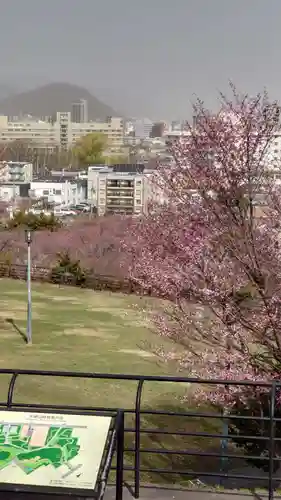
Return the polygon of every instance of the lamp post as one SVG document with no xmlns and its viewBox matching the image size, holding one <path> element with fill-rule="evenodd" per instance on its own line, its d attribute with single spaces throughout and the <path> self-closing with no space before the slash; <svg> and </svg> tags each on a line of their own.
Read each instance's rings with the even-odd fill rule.
<svg viewBox="0 0 281 500">
<path fill-rule="evenodd" d="M 26 333 L 27 343 L 30 344 L 32 343 L 32 307 L 31 284 L 31 250 L 32 236 L 32 232 L 30 229 L 26 229 L 25 232 L 25 240 L 27 244 L 27 290 L 28 294 L 27 303 L 27 324 Z"/>
</svg>

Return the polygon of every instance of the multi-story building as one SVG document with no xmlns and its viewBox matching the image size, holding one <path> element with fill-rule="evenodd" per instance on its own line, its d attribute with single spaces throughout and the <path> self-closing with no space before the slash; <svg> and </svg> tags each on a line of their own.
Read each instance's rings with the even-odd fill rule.
<svg viewBox="0 0 281 500">
<path fill-rule="evenodd" d="M 26 183 L 32 181 L 33 171 L 33 163 L 18 162 L 14 162 L 10 161 L 11 162 L 0 162 L 0 183 L 10 182 L 11 183 Z"/>
<path fill-rule="evenodd" d="M 151 138 L 155 138 L 162 137 L 164 134 L 166 129 L 166 125 L 165 122 L 155 122 L 152 126 L 151 133 L 150 131 L 150 136 Z"/>
<path fill-rule="evenodd" d="M 49 179 L 39 180 L 31 182 L 30 187 L 30 197 L 34 199 L 46 199 L 50 203 L 57 205 L 75 205 L 86 201 L 87 195 L 87 184 L 85 181 L 77 179 L 50 178 Z"/>
<path fill-rule="evenodd" d="M 65 149 L 66 151 L 69 147 L 69 144 L 71 140 L 71 123 L 70 119 L 71 117 L 70 113 L 66 112 L 58 112 L 57 114 L 57 118 L 56 122 L 58 125 L 59 131 L 58 129 L 58 134 L 57 141 L 61 149 Z"/>
<path fill-rule="evenodd" d="M 171 141 L 176 140 L 180 138 L 187 138 L 190 136 L 190 132 L 187 130 L 170 130 L 165 132 L 164 136 L 167 142 Z"/>
<path fill-rule="evenodd" d="M 43 199 L 56 205 L 74 205 L 85 202 L 91 205 L 99 215 L 112 214 L 141 214 L 147 212 L 149 202 L 153 200 L 162 203 L 166 200 L 164 195 L 153 181 L 154 166 L 147 164 L 119 164 L 111 166 L 103 165 L 96 165 L 88 167 L 88 172 L 68 172 L 64 170 L 42 178 L 32 179 L 32 165 L 12 162 L 2 164 L 2 168 L 0 180 L 0 198 L 6 201 L 15 200 L 20 197 L 30 197 L 34 199 Z"/>
<path fill-rule="evenodd" d="M 153 172 L 150 170 L 146 170 L 144 164 L 137 164 L 125 165 L 106 166 L 97 166 L 89 167 L 88 172 L 88 202 L 95 206 L 99 215 L 111 214 L 115 213 L 124 214 L 139 214 L 146 213 L 149 201 L 154 199 L 161 202 L 162 198 L 162 194 L 153 185 L 152 176 Z"/>
<path fill-rule="evenodd" d="M 150 136 L 153 125 L 153 122 L 146 118 L 142 118 L 144 119 L 137 119 L 133 121 L 133 124 L 135 136 L 136 139 L 141 140 L 151 137 Z"/>
<path fill-rule="evenodd" d="M 144 165 L 115 165 L 110 167 L 100 166 L 89 167 L 88 174 L 88 201 L 96 207 L 99 215 L 117 213 L 130 214 L 144 212 L 144 175 L 143 177 Z"/>
<path fill-rule="evenodd" d="M 72 104 L 71 115 L 71 121 L 74 123 L 87 123 L 88 121 L 88 103 L 85 99 L 80 99 L 79 101 Z"/>
<path fill-rule="evenodd" d="M 183 121 L 173 121 L 171 122 L 170 131 L 174 132 L 172 131 L 178 132 L 176 131 L 181 131 L 181 132 L 185 130 L 185 122 Z"/>
<path fill-rule="evenodd" d="M 10 121 L 8 117 L 2 115 L 0 118 L 0 142 L 4 145 L 17 140 L 21 140 L 27 143 L 30 142 L 43 147 L 47 146 L 51 148 L 57 146 L 58 135 L 56 131 L 57 127 L 53 124 L 49 122 L 44 122 L 40 120 L 36 121 L 31 119 L 26 120 Z"/>
<path fill-rule="evenodd" d="M 98 210 L 99 214 L 112 214 L 117 213 L 126 214 L 141 214 L 144 210 L 144 176 L 128 172 L 113 172 L 109 174 L 102 174 L 99 176 L 98 193 Z"/>
<path fill-rule="evenodd" d="M 119 151 L 124 144 L 124 127 L 122 118 L 114 117 L 110 117 L 104 122 L 93 122 L 83 123 L 77 124 L 71 123 L 71 128 L 72 136 L 71 141 L 73 145 L 80 137 L 90 133 L 97 132 L 102 133 L 106 135 L 108 140 L 108 149 L 113 152 L 114 151 Z"/>
<path fill-rule="evenodd" d="M 118 151 L 123 146 L 124 130 L 124 126 L 123 119 L 118 117 L 110 117 L 105 121 L 79 123 L 71 122 L 71 112 L 58 112 L 55 121 L 36 121 L 31 119 L 11 122 L 7 116 L 0 116 L 0 143 L 5 144 L 18 140 L 33 144 L 37 147 L 48 148 L 53 149 L 57 147 L 64 149 L 69 148 L 75 144 L 75 142 L 83 136 L 95 132 L 100 132 L 107 136 L 110 151 Z"/>
<path fill-rule="evenodd" d="M 30 187 L 30 182 L 9 182 L 1 181 L 0 186 L 0 200 L 2 201 L 9 202 L 12 200 L 16 200 L 22 198 L 27 198 L 29 197 Z"/>
</svg>

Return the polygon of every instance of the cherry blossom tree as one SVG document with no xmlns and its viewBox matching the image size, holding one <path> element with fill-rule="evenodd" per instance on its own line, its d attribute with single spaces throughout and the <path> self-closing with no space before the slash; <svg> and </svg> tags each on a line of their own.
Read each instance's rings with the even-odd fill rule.
<svg viewBox="0 0 281 500">
<path fill-rule="evenodd" d="M 71 225 L 60 228 L 56 231 L 52 232 L 47 230 L 35 231 L 33 237 L 31 252 L 32 252 L 32 265 L 49 269 L 57 264 L 59 255 L 67 252 L 72 260 L 79 260 L 82 267 L 90 273 L 94 273 L 104 275 L 110 275 L 122 278 L 126 275 L 128 269 L 121 264 L 121 258 L 122 254 L 121 241 L 124 237 L 125 229 L 128 224 L 126 218 L 116 216 L 108 217 L 80 220 Z M 0 263 L 22 264 L 26 264 L 27 250 L 25 241 L 24 228 L 0 232 Z"/>
<path fill-rule="evenodd" d="M 178 350 L 169 353 L 169 357 L 177 358 L 181 369 L 185 369 L 190 375 L 227 380 L 269 381 L 280 376 L 281 350 L 281 267 L 280 240 L 281 191 L 278 182 L 280 166 L 272 153 L 279 129 L 279 108 L 276 102 L 270 102 L 266 92 L 253 97 L 242 95 L 231 84 L 232 98 L 220 94 L 220 109 L 216 114 L 210 113 L 199 99 L 194 106 L 194 124 L 186 124 L 186 133 L 170 145 L 173 162 L 168 165 L 158 165 L 154 181 L 166 196 L 166 204 L 153 204 L 147 216 L 135 221 L 124 244 L 132 262 L 130 271 L 131 277 L 149 292 L 166 299 L 166 306 L 153 317 L 159 333 L 182 345 L 183 354 L 179 357 Z M 222 385 L 198 392 L 200 397 L 222 407 L 233 408 L 241 398 L 249 401 L 253 395 L 251 390 L 240 386 L 228 388 Z"/>
</svg>

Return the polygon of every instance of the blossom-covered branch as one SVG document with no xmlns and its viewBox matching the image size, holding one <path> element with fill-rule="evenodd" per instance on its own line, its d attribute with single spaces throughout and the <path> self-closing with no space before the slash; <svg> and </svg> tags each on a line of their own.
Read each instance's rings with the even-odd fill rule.
<svg viewBox="0 0 281 500">
<path fill-rule="evenodd" d="M 221 95 L 221 107 L 217 115 L 208 112 L 200 101 L 195 104 L 194 111 L 196 126 L 186 124 L 187 133 L 171 144 L 173 160 L 169 166 L 159 164 L 154 182 L 166 193 L 166 205 L 154 205 L 147 217 L 135 221 L 134 228 L 126 242 L 126 248 L 132 259 L 131 274 L 134 279 L 168 301 L 166 310 L 159 313 L 155 319 L 159 333 L 169 337 L 186 347 L 180 366 L 199 376 L 226 379 L 268 380 L 279 376 L 281 359 L 281 300 L 280 207 L 281 193 L 276 177 L 280 167 L 271 154 L 275 134 L 279 131 L 279 106 L 269 101 L 266 93 L 252 97 L 240 95 L 232 85 L 232 100 Z M 214 392 L 212 398 L 219 404 L 228 400 L 230 407 L 241 388 Z"/>
</svg>

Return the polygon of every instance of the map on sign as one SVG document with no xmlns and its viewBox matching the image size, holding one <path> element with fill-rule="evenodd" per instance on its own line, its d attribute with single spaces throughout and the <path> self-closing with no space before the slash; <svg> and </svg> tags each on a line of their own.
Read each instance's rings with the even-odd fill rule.
<svg viewBox="0 0 281 500">
<path fill-rule="evenodd" d="M 0 483 L 7 483 L 40 486 L 50 486 L 86 489 L 94 489 L 96 482 L 111 422 L 111 417 L 65 414 L 35 413 L 0 411 Z"/>
</svg>

